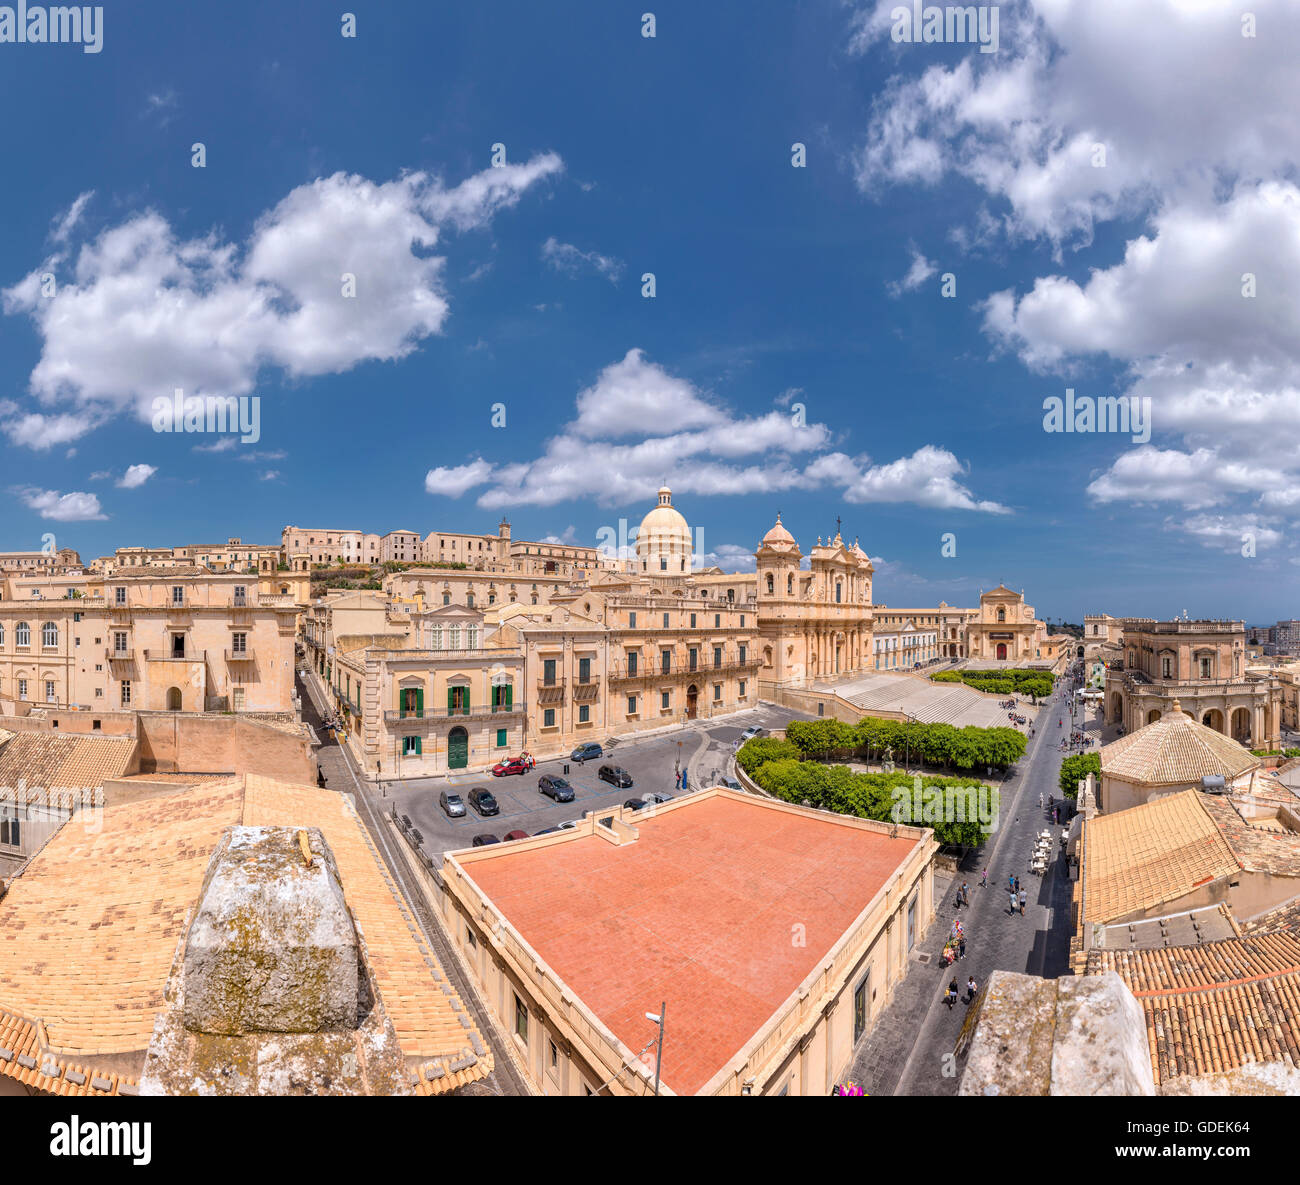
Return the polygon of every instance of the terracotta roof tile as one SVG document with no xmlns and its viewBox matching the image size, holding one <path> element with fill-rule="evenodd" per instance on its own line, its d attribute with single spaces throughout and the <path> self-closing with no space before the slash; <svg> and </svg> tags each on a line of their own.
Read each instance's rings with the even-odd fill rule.
<svg viewBox="0 0 1300 1185">
<path fill-rule="evenodd" d="M 1179 712 L 1168 713 L 1158 720 L 1103 747 L 1100 752 L 1103 774 L 1138 783 L 1173 785 L 1198 782 L 1205 775 L 1223 775 L 1230 779 L 1258 765 L 1260 760 L 1233 740 Z"/>
<path fill-rule="evenodd" d="M 1082 885 L 1084 925 L 1117 921 L 1178 899 L 1200 885 L 1238 872 L 1240 867 L 1224 837 L 1201 803 L 1199 794 L 1191 790 L 1166 796 L 1118 813 L 1098 816 L 1085 824 Z"/>
</svg>

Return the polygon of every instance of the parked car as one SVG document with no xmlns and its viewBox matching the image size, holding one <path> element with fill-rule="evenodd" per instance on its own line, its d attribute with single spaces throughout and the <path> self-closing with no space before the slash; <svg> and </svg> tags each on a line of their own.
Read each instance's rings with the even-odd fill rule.
<svg viewBox="0 0 1300 1185">
<path fill-rule="evenodd" d="M 529 767 L 522 757 L 514 757 L 495 765 L 491 771 L 494 776 L 498 777 L 510 775 L 524 775 Z"/>
<path fill-rule="evenodd" d="M 668 794 L 660 792 L 650 792 L 644 795 L 644 803 L 648 805 L 651 804 L 662 804 L 672 801 L 672 796 Z"/>
<path fill-rule="evenodd" d="M 482 787 L 474 787 L 468 795 L 470 805 L 483 817 L 499 815 L 499 806 L 491 791 Z"/>
<path fill-rule="evenodd" d="M 741 735 L 741 742 L 743 743 L 763 735 L 767 731 L 759 726 L 751 726 L 743 731 Z"/>
<path fill-rule="evenodd" d="M 539 793 L 546 795 L 558 803 L 566 803 L 574 801 L 575 793 L 569 782 L 565 779 L 557 775 L 543 775 L 538 782 Z"/>
<path fill-rule="evenodd" d="M 737 791 L 742 791 L 743 788 L 737 780 L 733 778 L 725 778 L 721 780 L 720 784 L 726 788 Z"/>
<path fill-rule="evenodd" d="M 557 825 L 556 830 L 562 830 L 573 829 L 578 826 L 578 822 L 574 820 L 566 820 Z"/>
<path fill-rule="evenodd" d="M 476 847 L 494 844 L 501 842 L 497 837 L 491 834 L 485 833 L 474 836 L 472 842 L 472 846 Z"/>
<path fill-rule="evenodd" d="M 598 778 L 607 782 L 619 788 L 629 788 L 633 786 L 633 780 L 626 770 L 618 766 L 602 765 L 598 771 Z"/>
<path fill-rule="evenodd" d="M 539 837 L 555 833 L 556 833 L 562 829 L 557 826 L 540 830 L 534 834 L 535 837 Z"/>
<path fill-rule="evenodd" d="M 626 808 L 635 811 L 641 810 L 647 805 L 646 801 L 640 798 L 632 798 L 625 801 L 623 805 Z"/>
<path fill-rule="evenodd" d="M 504 837 L 504 841 L 511 841 L 530 838 L 526 831 L 519 829 L 515 829 L 506 833 Z"/>
<path fill-rule="evenodd" d="M 583 762 L 601 758 L 603 754 L 603 747 L 597 742 L 588 742 L 580 745 L 573 749 L 570 755 L 570 761 Z"/>
<path fill-rule="evenodd" d="M 440 795 L 439 802 L 446 815 L 452 818 L 464 817 L 466 813 L 465 803 L 459 794 L 443 791 Z"/>
</svg>

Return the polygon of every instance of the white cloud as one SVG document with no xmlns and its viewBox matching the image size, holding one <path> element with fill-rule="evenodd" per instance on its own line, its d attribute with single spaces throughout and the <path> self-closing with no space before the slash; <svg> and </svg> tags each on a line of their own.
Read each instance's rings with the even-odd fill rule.
<svg viewBox="0 0 1300 1185">
<path fill-rule="evenodd" d="M 146 464 L 134 464 L 129 467 L 122 478 L 117 484 L 120 488 L 131 489 L 138 488 L 146 483 L 157 471 L 156 467 Z"/>
<path fill-rule="evenodd" d="M 906 275 L 899 280 L 888 285 L 889 291 L 895 296 L 918 289 L 932 276 L 937 272 L 937 265 L 929 260 L 920 252 L 913 248 L 911 265 Z"/>
<path fill-rule="evenodd" d="M 1283 534 L 1272 525 L 1276 520 L 1247 515 L 1198 515 L 1176 525 L 1185 533 L 1207 546 L 1240 555 L 1243 547 L 1250 543 L 1254 549 L 1264 549 L 1275 546 L 1284 540 Z"/>
<path fill-rule="evenodd" d="M 74 405 L 53 423 L 9 432 L 14 441 L 47 448 L 53 436 L 71 440 L 72 416 L 94 421 L 108 412 L 132 409 L 146 421 L 152 399 L 180 387 L 188 394 L 250 394 L 263 367 L 277 369 L 292 377 L 342 373 L 364 362 L 402 359 L 443 327 L 449 312 L 442 256 L 432 254 L 445 224 L 464 231 L 487 225 L 494 213 L 517 202 L 526 189 L 561 170 L 560 158 L 550 153 L 523 164 L 487 170 L 448 190 L 439 179 L 415 172 L 381 184 L 341 172 L 297 188 L 261 217 L 243 243 L 226 242 L 216 232 L 185 239 L 154 210 L 136 214 L 79 247 L 69 276 L 59 257 L 47 260 L 3 293 L 6 313 L 29 315 L 42 338 L 41 356 L 30 378 L 29 388 L 42 402 Z M 55 297 L 41 297 L 39 276 L 49 269 L 60 277 Z M 348 300 L 341 293 L 345 273 L 356 278 L 356 297 Z"/>
<path fill-rule="evenodd" d="M 541 542 L 557 545 L 574 546 L 579 545 L 576 527 L 570 524 L 560 536 L 548 535 L 543 538 Z"/>
<path fill-rule="evenodd" d="M 715 566 L 726 572 L 755 571 L 757 562 L 753 549 L 734 544 L 723 544 L 710 551 L 695 555 L 693 559 L 697 569 Z"/>
<path fill-rule="evenodd" d="M 590 268 L 616 285 L 626 267 L 622 261 L 593 251 L 585 252 L 572 244 L 561 242 L 552 236 L 544 242 L 541 252 L 542 258 L 554 268 L 572 275 L 586 268 Z"/>
<path fill-rule="evenodd" d="M 267 470 L 260 475 L 260 481 L 270 481 L 277 480 L 280 476 L 280 472 L 277 470 Z"/>
<path fill-rule="evenodd" d="M 98 426 L 101 416 L 90 412 L 77 412 L 66 414 L 46 415 L 39 413 L 29 413 L 3 423 L 3 430 L 14 444 L 41 451 L 78 439 Z"/>
<path fill-rule="evenodd" d="M 933 184 L 951 174 L 969 179 L 1007 207 L 1006 228 L 1014 234 L 1043 235 L 1058 243 L 1070 238 L 1089 241 L 1095 222 L 1153 209 L 1171 191 L 1212 194 L 1224 176 L 1249 180 L 1278 175 L 1300 157 L 1300 124 L 1292 117 L 1300 92 L 1293 51 L 1300 39 L 1300 7 L 1288 0 L 1253 0 L 1259 37 L 1243 38 L 1240 7 L 1221 0 L 1028 0 L 1000 5 L 1000 52 L 984 55 L 973 47 L 949 66 L 927 45 L 895 45 L 890 38 L 892 0 L 862 5 L 849 48 L 858 53 L 883 51 L 899 70 L 873 108 L 867 131 L 855 157 L 856 177 L 864 191 L 899 183 Z M 1095 144 L 1106 147 L 1104 167 L 1094 167 Z"/>
<path fill-rule="evenodd" d="M 66 241 L 79 222 L 86 206 L 94 194 L 93 189 L 82 193 L 76 198 L 68 209 L 57 219 L 51 231 L 51 237 L 54 242 L 61 243 Z"/>
<path fill-rule="evenodd" d="M 665 481 L 677 494 L 736 495 L 839 486 L 849 501 L 893 501 L 997 513 L 1006 511 L 996 503 L 976 500 L 955 478 L 963 469 L 950 453 L 928 446 L 891 465 L 870 467 L 864 457 L 855 461 L 839 453 L 824 453 L 833 437 L 824 423 L 796 423 L 790 415 L 774 410 L 754 418 L 735 415 L 708 394 L 631 349 L 623 359 L 605 368 L 592 386 L 578 393 L 575 418 L 544 444 L 537 458 L 494 465 L 480 457 L 460 466 L 430 470 L 425 490 L 457 497 L 475 486 L 487 486 L 476 501 L 480 508 L 494 510 L 521 505 L 549 506 L 575 499 L 592 498 L 605 507 L 645 502 Z"/>
<path fill-rule="evenodd" d="M 489 479 L 492 473 L 492 466 L 481 458 L 468 464 L 454 467 L 440 467 L 429 470 L 426 476 L 425 485 L 427 493 L 457 498 L 469 489 L 481 484 Z"/>
<path fill-rule="evenodd" d="M 38 511 L 43 519 L 68 522 L 105 520 L 107 516 L 102 513 L 98 498 L 94 493 L 74 492 L 63 494 L 57 491 L 30 488 L 19 491 L 19 496 L 28 508 Z"/>
</svg>

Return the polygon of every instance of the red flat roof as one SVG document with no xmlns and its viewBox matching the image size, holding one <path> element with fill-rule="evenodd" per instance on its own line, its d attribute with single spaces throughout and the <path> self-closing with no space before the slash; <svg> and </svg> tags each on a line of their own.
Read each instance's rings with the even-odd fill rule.
<svg viewBox="0 0 1300 1185">
<path fill-rule="evenodd" d="M 603 1023 L 635 1054 L 655 1036 L 655 1026 L 644 1016 L 668 1002 L 662 1080 L 678 1094 L 695 1094 L 740 1051 L 824 958 L 916 846 L 915 835 L 891 839 L 887 834 L 726 796 L 692 799 L 653 817 L 636 817 L 639 839 L 619 846 L 592 835 L 522 851 L 483 851 L 462 867 L 521 936 Z"/>
</svg>

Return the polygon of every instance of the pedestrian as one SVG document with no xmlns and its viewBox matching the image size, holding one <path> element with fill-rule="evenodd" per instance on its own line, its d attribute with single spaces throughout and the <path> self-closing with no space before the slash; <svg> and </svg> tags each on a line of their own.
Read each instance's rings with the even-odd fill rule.
<svg viewBox="0 0 1300 1185">
<path fill-rule="evenodd" d="M 981 877 L 981 888 L 986 887 L 987 885 L 987 870 L 986 868 L 982 870 Z"/>
<path fill-rule="evenodd" d="M 1018 895 L 1019 899 L 1019 908 L 1021 916 L 1024 916 L 1027 894 L 1025 889 L 1021 888 Z"/>
<path fill-rule="evenodd" d="M 1014 890 L 1009 890 L 1010 904 L 1010 911 L 1013 916 L 1016 912 L 1017 908 L 1017 897 Z"/>
<path fill-rule="evenodd" d="M 958 997 L 958 984 L 956 978 L 951 980 L 946 995 L 946 1001 L 950 1011 L 951 1011 Z"/>
<path fill-rule="evenodd" d="M 966 882 L 963 882 L 960 892 L 962 899 L 964 905 L 969 905 L 969 897 L 968 886 Z"/>
<path fill-rule="evenodd" d="M 1013 877 L 1013 891 L 1018 893 L 1020 889 L 1020 883 L 1018 877 Z"/>
<path fill-rule="evenodd" d="M 675 774 L 675 789 L 680 790 L 681 782 L 681 773 L 679 769 Z"/>
<path fill-rule="evenodd" d="M 1059 807 L 1054 808 L 1054 823 L 1059 824 Z"/>
<path fill-rule="evenodd" d="M 1044 805 L 1044 798 L 1041 791 L 1038 797 L 1039 805 L 1040 809 L 1042 809 Z"/>
<path fill-rule="evenodd" d="M 968 976 L 966 1002 L 969 1006 L 977 993 L 977 985 L 973 976 Z"/>
<path fill-rule="evenodd" d="M 963 934 L 958 941 L 958 959 L 964 959 L 965 955 L 966 941 Z"/>
</svg>

